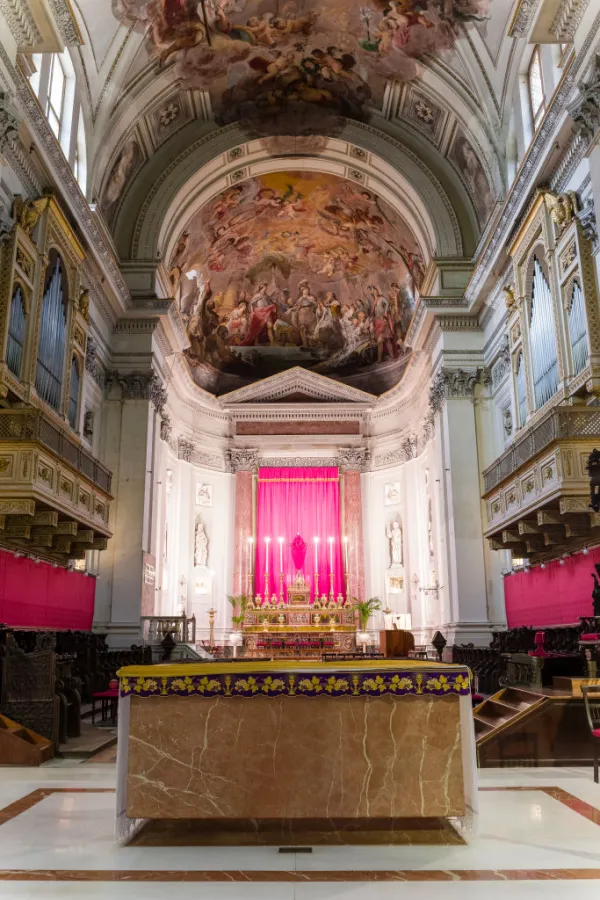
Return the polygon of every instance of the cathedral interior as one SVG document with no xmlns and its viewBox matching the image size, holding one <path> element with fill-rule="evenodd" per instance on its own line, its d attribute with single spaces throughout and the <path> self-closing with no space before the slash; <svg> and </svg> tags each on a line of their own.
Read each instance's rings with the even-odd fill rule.
<svg viewBox="0 0 600 900">
<path fill-rule="evenodd" d="M 5 898 L 147 897 L 176 881 L 180 897 L 279 900 L 411 897 L 505 897 L 516 880 L 522 898 L 595 897 L 600 873 L 600 261 L 595 203 L 600 201 L 600 0 L 200 0 L 0 0 L 0 880 Z"/>
</svg>

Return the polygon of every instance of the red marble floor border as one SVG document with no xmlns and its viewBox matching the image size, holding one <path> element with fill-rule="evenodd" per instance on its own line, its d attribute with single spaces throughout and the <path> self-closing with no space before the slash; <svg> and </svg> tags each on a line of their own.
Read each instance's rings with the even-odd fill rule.
<svg viewBox="0 0 600 900">
<path fill-rule="evenodd" d="M 222 883 L 227 882 L 266 883 L 351 882 L 439 882 L 462 881 L 476 882 L 497 881 L 547 881 L 600 880 L 600 869 L 567 869 L 464 870 L 379 870 L 323 871 L 229 870 L 205 871 L 147 870 L 0 870 L 0 881 L 64 882 L 69 881 L 94 882 L 203 882 Z"/>
<path fill-rule="evenodd" d="M 0 809 L 0 825 L 12 820 L 22 813 L 30 809 L 46 798 L 57 793 L 115 793 L 115 788 L 88 788 L 66 787 L 49 787 L 34 790 L 5 807 Z"/>
<path fill-rule="evenodd" d="M 201 882 L 212 883 L 243 882 L 250 883 L 365 882 L 534 881 L 600 880 L 600 868 L 557 869 L 474 870 L 375 870 L 331 871 L 223 870 L 208 871 L 150 870 L 56 870 L 14 869 L 0 870 L 0 881 L 95 882 Z M 543 786 L 511 787 L 479 787 L 484 792 L 506 792 L 541 791 L 596 824 L 600 825 L 600 810 L 560 788 Z M 0 811 L 0 825 L 12 820 L 47 797 L 57 793 L 116 793 L 112 788 L 49 788 L 36 789 Z"/>
<path fill-rule="evenodd" d="M 499 792 L 508 792 L 541 791 L 595 824 L 600 825 L 600 810 L 561 788 L 549 786 L 519 786 L 515 787 L 507 786 L 500 786 L 498 787 L 479 787 L 478 791 L 490 792 L 494 791 Z"/>
</svg>

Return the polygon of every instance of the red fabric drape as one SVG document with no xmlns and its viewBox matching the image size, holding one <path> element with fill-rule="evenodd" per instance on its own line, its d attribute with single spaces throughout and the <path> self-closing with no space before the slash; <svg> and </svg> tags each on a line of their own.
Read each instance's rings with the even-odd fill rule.
<svg viewBox="0 0 600 900">
<path fill-rule="evenodd" d="M 522 626 L 545 626 L 576 623 L 580 616 L 592 616 L 592 603 L 591 594 L 593 587 L 592 575 L 595 563 L 600 563 L 600 548 L 596 548 L 587 555 L 579 554 L 565 559 L 562 567 L 558 561 L 548 563 L 545 569 L 536 566 L 528 573 L 521 572 L 505 577 L 504 586 L 507 623 L 510 628 Z"/>
<path fill-rule="evenodd" d="M 314 600 L 314 585 L 315 559 L 313 537 L 319 537 L 318 552 L 319 594 L 329 594 L 330 552 L 328 538 L 333 537 L 333 557 L 334 595 L 345 594 L 340 526 L 340 505 L 339 470 L 333 467 L 290 468 L 260 468 L 258 476 L 257 509 L 257 533 L 255 567 L 255 591 L 264 597 L 266 552 L 265 536 L 271 538 L 269 553 L 269 593 L 279 595 L 280 554 L 278 538 L 283 536 L 283 570 L 286 586 L 293 580 L 296 571 L 292 558 L 291 544 L 298 533 L 306 541 L 307 549 L 302 571 L 306 580 L 311 583 L 311 596 Z"/>
<path fill-rule="evenodd" d="M 70 572 L 43 562 L 37 563 L 27 558 L 15 558 L 12 553 L 0 550 L 0 621 L 10 626 L 55 629 L 90 630 L 92 625 L 94 609 L 95 579 L 78 572 Z"/>
</svg>

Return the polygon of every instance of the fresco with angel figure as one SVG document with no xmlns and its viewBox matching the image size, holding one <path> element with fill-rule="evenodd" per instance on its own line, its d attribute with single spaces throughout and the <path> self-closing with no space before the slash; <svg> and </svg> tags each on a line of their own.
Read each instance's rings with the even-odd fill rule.
<svg viewBox="0 0 600 900">
<path fill-rule="evenodd" d="M 228 188 L 195 214 L 182 232 L 169 263 L 171 281 L 189 337 L 188 361 L 196 383 L 217 394 L 299 364 L 378 393 L 397 382 L 410 355 L 405 340 L 425 268 L 423 253 L 410 229 L 389 204 L 361 185 L 333 175 L 298 171 L 264 174 Z"/>
<path fill-rule="evenodd" d="M 419 74 L 418 60 L 426 54 L 453 50 L 465 22 L 485 20 L 491 0 L 363 0 L 177 0 L 112 0 L 116 14 L 147 34 L 149 49 L 163 66 L 174 62 L 184 85 L 210 89 L 213 108 L 222 122 L 250 120 L 258 130 L 272 131 L 282 126 L 280 115 L 282 108 L 301 117 L 315 108 L 362 119 L 370 102 L 380 103 L 385 80 L 409 81 Z"/>
</svg>

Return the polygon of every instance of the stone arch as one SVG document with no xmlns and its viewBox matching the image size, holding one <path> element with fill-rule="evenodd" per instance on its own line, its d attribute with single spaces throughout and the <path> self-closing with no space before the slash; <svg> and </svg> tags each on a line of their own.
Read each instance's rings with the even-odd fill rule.
<svg viewBox="0 0 600 900">
<path fill-rule="evenodd" d="M 463 227 L 443 186 L 421 159 L 404 145 L 374 128 L 348 122 L 342 135 L 326 140 L 326 145 L 313 154 L 290 155 L 273 155 L 263 148 L 260 141 L 249 141 L 237 124 L 216 130 L 203 128 L 203 133 L 184 143 L 176 156 L 171 141 L 166 142 L 132 179 L 126 191 L 115 221 L 115 240 L 122 260 L 154 261 L 165 257 L 174 238 L 174 218 L 180 222 L 193 213 L 194 203 L 201 205 L 211 195 L 238 180 L 263 172 L 280 170 L 293 165 L 350 177 L 386 198 L 421 238 L 428 256 L 459 257 L 464 253 Z M 183 216 L 175 198 L 183 198 L 187 204 L 187 212 Z"/>
</svg>

